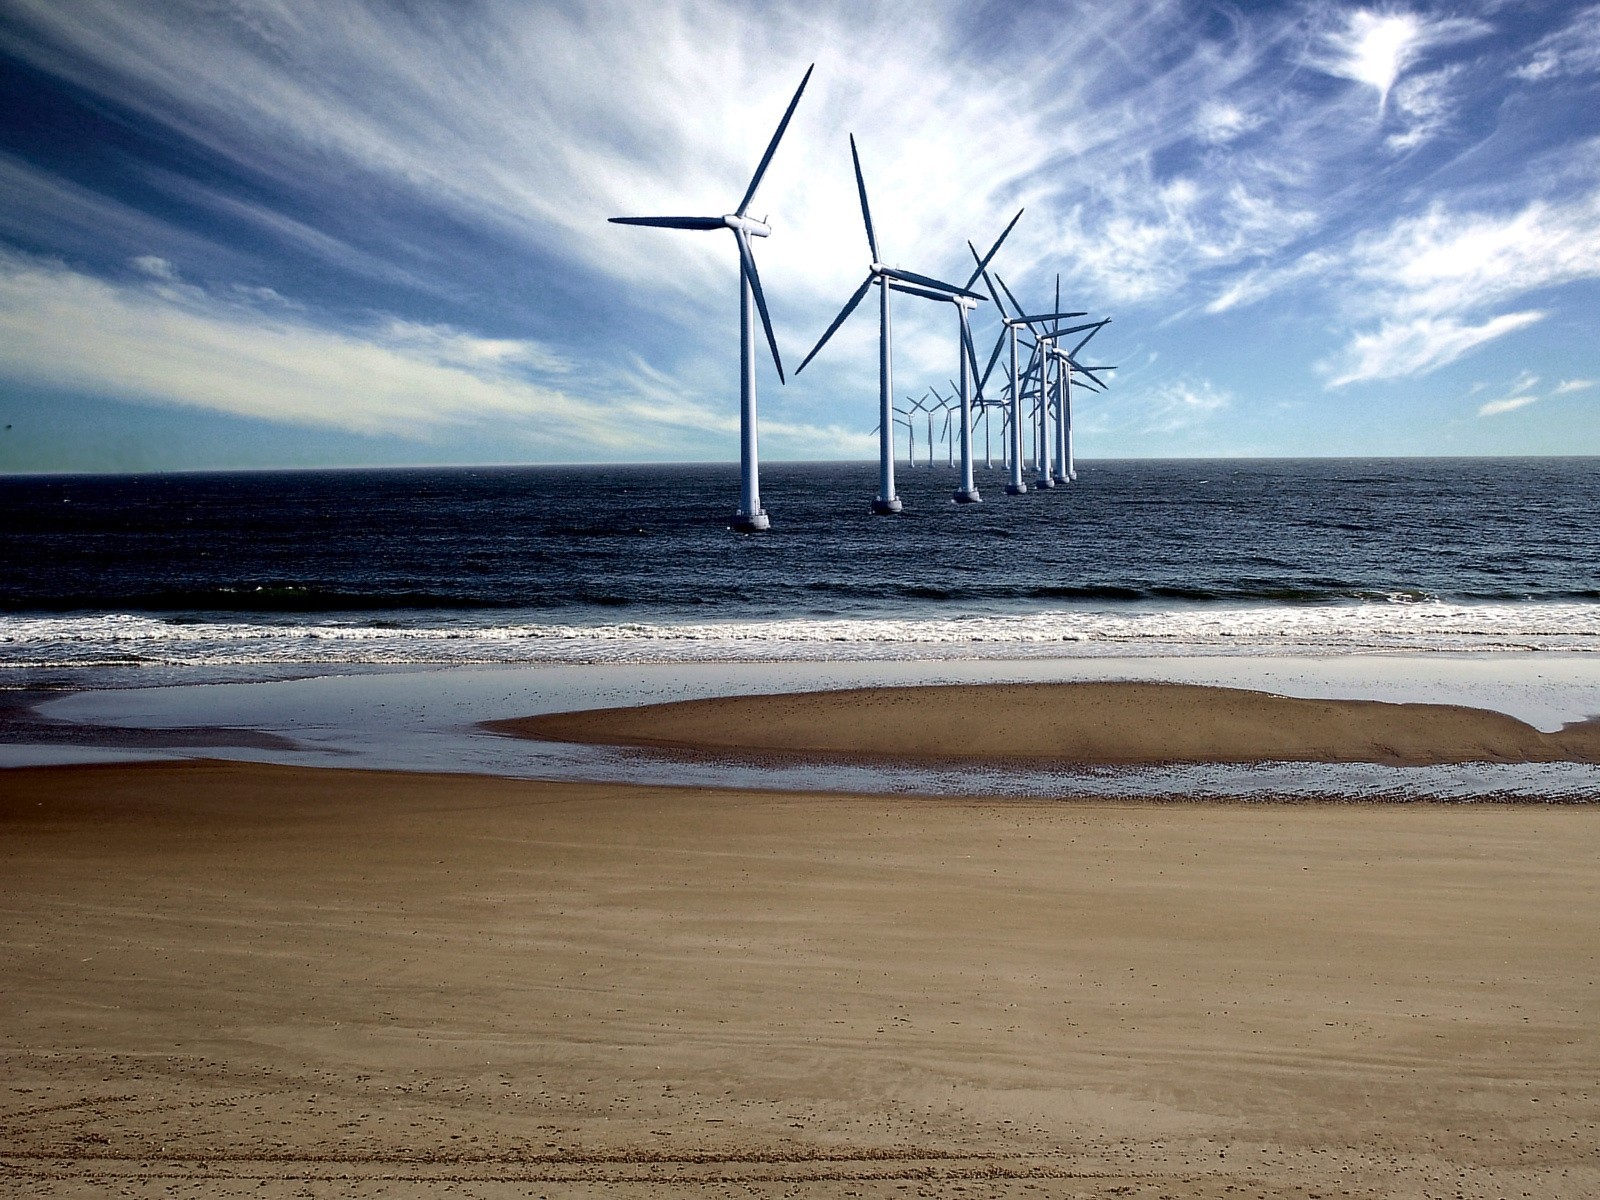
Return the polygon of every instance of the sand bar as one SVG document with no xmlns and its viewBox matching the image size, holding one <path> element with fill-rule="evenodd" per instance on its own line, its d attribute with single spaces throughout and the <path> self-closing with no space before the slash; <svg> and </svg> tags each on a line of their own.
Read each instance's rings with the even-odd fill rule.
<svg viewBox="0 0 1600 1200">
<path fill-rule="evenodd" d="M 1599 1195 L 1600 912 L 1593 903 L 1600 809 L 1492 806 L 1136 806 L 740 793 L 200 763 L 0 771 L 0 1195 L 410 1196 L 911 1195 L 1104 1197 Z"/>
<path fill-rule="evenodd" d="M 1315 762 L 1357 762 L 1415 766 L 1476 762 L 1600 762 L 1600 721 L 1578 722 L 1548 735 L 1507 714 L 1451 705 L 1297 698 L 1241 689 L 1149 682 L 1077 682 L 936 687 L 895 687 L 691 700 L 676 703 L 552 714 L 488 723 L 496 731 L 528 738 L 730 753 L 874 756 L 897 759 L 1047 761 L 1096 764 Z"/>
</svg>

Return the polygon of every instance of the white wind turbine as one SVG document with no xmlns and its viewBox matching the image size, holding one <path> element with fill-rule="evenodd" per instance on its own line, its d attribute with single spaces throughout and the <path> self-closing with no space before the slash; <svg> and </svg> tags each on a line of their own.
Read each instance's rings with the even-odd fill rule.
<svg viewBox="0 0 1600 1200">
<path fill-rule="evenodd" d="M 1072 383 L 1074 371 L 1082 374 L 1094 390 L 1105 390 L 1107 384 L 1094 372 L 1116 370 L 1116 366 L 1103 366 L 1087 367 L 1078 362 L 1076 357 L 1086 343 L 1111 321 L 1109 317 L 1088 326 L 1062 332 L 1077 332 L 1086 327 L 1089 332 L 1069 351 L 1054 350 L 1058 360 L 1057 375 L 1060 392 L 1058 411 L 1062 431 L 1061 450 L 1066 481 L 1076 481 L 1073 435 Z"/>
<path fill-rule="evenodd" d="M 983 261 L 969 242 L 969 249 L 979 264 L 979 271 L 1002 319 L 1003 328 L 980 382 L 980 388 L 988 379 L 1004 346 L 1010 343 L 1009 379 L 1011 390 L 1012 446 L 1013 456 L 1007 494 L 1023 494 L 1028 489 L 1022 479 L 1022 402 L 1024 390 L 1022 382 L 1037 361 L 1040 368 L 1040 410 L 1036 457 L 1040 465 L 1037 486 L 1046 490 L 1054 485 L 1046 465 L 1048 437 L 1048 411 L 1043 399 L 1046 394 L 1043 371 L 1044 361 L 1043 346 L 1046 336 L 1040 333 L 1040 327 L 1046 325 L 1059 328 L 1059 320 L 1085 315 L 1081 312 L 1026 314 L 997 273 L 992 280 Z M 1036 340 L 1028 371 L 1019 372 L 1018 335 L 1024 328 L 1033 333 Z M 1002 291 L 1016 309 L 1016 315 L 1010 315 L 1000 297 Z M 1055 307 L 1059 311 L 1059 279 Z"/>
<path fill-rule="evenodd" d="M 958 503 L 977 503 L 982 501 L 974 476 L 972 434 L 973 383 L 976 372 L 976 353 L 973 346 L 970 328 L 970 313 L 984 298 L 969 290 L 977 280 L 1020 219 L 1024 211 L 1020 208 L 968 279 L 965 287 L 943 296 L 922 292 L 912 287 L 901 287 L 897 289 L 951 302 L 957 310 L 958 321 L 959 385 L 955 385 L 959 400 L 961 447 L 961 478 L 952 498 Z"/>
<path fill-rule="evenodd" d="M 1036 486 L 1045 490 L 1068 481 L 1068 431 L 1065 405 L 1058 400 L 1056 407 L 1055 437 L 1051 437 L 1050 367 L 1057 367 L 1056 386 L 1060 390 L 1062 361 L 1056 344 L 1059 338 L 1085 330 L 1095 330 L 1110 319 L 1061 329 L 1060 320 L 1087 314 L 1081 312 L 1060 312 L 1060 277 L 1056 278 L 1055 311 L 1045 314 L 1026 315 L 1003 280 L 997 274 L 994 279 L 1018 311 L 1017 322 L 1030 328 L 1036 340 L 1033 362 L 1037 367 L 1039 470 Z M 1053 452 L 1056 461 L 1053 473 L 1048 462 Z"/>
<path fill-rule="evenodd" d="M 895 490 L 892 406 L 892 347 L 890 291 L 900 291 L 936 300 L 981 300 L 975 293 L 930 277 L 883 264 L 877 243 L 855 139 L 851 133 L 850 142 L 856 181 L 871 259 L 867 275 L 796 370 L 797 377 L 860 303 L 872 286 L 879 286 L 880 328 L 879 401 L 880 479 L 878 496 L 873 500 L 872 511 L 878 514 L 899 513 L 903 506 Z"/>
<path fill-rule="evenodd" d="M 760 503 L 753 310 L 758 311 L 780 383 L 784 381 L 783 368 L 749 241 L 750 237 L 768 237 L 772 231 L 768 224 L 745 216 L 814 69 L 814 63 L 804 75 L 759 164 L 740 203 L 732 214 L 703 217 L 610 217 L 612 223 L 698 231 L 730 230 L 734 235 L 740 256 L 741 406 L 741 503 L 733 527 L 741 531 L 768 530 L 771 521 Z"/>
</svg>

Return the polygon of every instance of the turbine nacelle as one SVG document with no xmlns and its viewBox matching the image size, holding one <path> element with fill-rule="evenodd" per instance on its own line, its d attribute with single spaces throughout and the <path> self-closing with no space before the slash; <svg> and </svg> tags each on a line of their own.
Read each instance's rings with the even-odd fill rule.
<svg viewBox="0 0 1600 1200">
<path fill-rule="evenodd" d="M 726 214 L 721 219 L 722 223 L 731 230 L 742 231 L 751 236 L 760 237 L 769 237 L 772 231 L 769 224 L 736 214 Z"/>
</svg>

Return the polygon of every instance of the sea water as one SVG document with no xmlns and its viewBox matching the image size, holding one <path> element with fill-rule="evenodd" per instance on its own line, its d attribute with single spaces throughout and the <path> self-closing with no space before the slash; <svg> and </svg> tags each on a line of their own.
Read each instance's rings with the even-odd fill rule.
<svg viewBox="0 0 1600 1200">
<path fill-rule="evenodd" d="M 733 466 L 373 470 L 0 478 L 0 663 L 14 672 L 75 666 L 719 661 L 1159 654 L 1537 651 L 1592 652 L 1600 647 L 1600 459 L 1086 461 L 1075 484 L 1006 497 L 1003 471 L 978 469 L 984 504 L 951 504 L 954 473 L 942 466 L 899 469 L 905 514 L 871 518 L 876 470 L 869 464 L 769 464 L 762 491 L 774 528 L 766 535 L 736 535 L 726 527 L 738 486 Z"/>
<path fill-rule="evenodd" d="M 472 710 L 478 718 L 564 705 L 657 699 L 661 679 L 693 678 L 695 695 L 848 682 L 994 678 L 1167 677 L 1290 691 L 1481 702 L 1536 718 L 1589 716 L 1600 693 L 1600 635 L 1600 460 L 1590 459 L 1086 461 L 1075 484 L 1009 498 L 1003 471 L 978 468 L 983 505 L 951 504 L 955 474 L 944 465 L 899 468 L 903 515 L 870 516 L 877 472 L 871 464 L 769 464 L 762 481 L 773 530 L 745 536 L 728 529 L 738 476 L 733 466 L 455 468 L 0 479 L 0 687 L 122 689 L 157 683 L 165 715 L 130 716 L 129 697 L 105 693 L 46 706 L 56 717 L 116 723 L 191 724 L 196 705 L 221 720 L 243 693 L 213 688 L 218 680 L 253 682 L 262 697 L 292 678 L 399 672 L 430 697 L 449 693 L 435 667 L 537 668 L 563 686 Z M 534 774 L 662 777 L 663 766 L 572 752 L 520 757 L 501 742 L 456 739 L 465 710 L 444 705 L 411 726 L 441 736 L 378 751 L 393 723 L 351 704 L 345 717 L 310 733 L 288 715 L 272 728 L 353 765 L 423 765 Z M 1321 794 L 1361 786 L 1369 794 L 1584 796 L 1600 784 L 1593 768 L 1452 771 L 1448 780 L 1360 767 L 1319 773 L 1210 768 L 1097 789 L 1109 793 Z M 1062 781 L 979 781 L 959 790 L 1049 792 Z M 956 790 L 948 774 L 929 773 L 926 788 L 904 776 L 879 781 L 890 790 Z M 1542 698 L 1528 689 L 1543 673 L 1559 679 Z M 717 767 L 675 768 L 686 783 Z"/>
</svg>

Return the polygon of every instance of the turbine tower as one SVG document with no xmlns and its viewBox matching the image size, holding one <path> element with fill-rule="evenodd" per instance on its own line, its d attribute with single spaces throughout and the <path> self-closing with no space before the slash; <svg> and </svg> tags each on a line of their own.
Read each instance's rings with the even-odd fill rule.
<svg viewBox="0 0 1600 1200">
<path fill-rule="evenodd" d="M 612 217 L 612 223 L 698 231 L 730 230 L 735 237 L 740 257 L 740 296 L 741 498 L 732 526 L 739 531 L 765 531 L 771 524 L 760 502 L 757 433 L 754 315 L 758 312 L 780 382 L 785 382 L 782 363 L 749 241 L 750 237 L 768 237 L 772 231 L 768 224 L 745 215 L 814 70 L 814 63 L 806 71 L 759 164 L 740 203 L 732 214 L 702 217 Z"/>
<path fill-rule="evenodd" d="M 1072 418 L 1072 379 L 1075 371 L 1083 375 L 1093 390 L 1105 390 L 1106 384 L 1094 372 L 1116 370 L 1116 366 L 1103 366 L 1087 367 L 1078 362 L 1076 356 L 1091 338 L 1110 322 L 1110 318 L 1105 318 L 1087 327 L 1088 333 L 1069 351 L 1055 350 L 1058 360 L 1058 379 L 1061 392 L 1059 412 L 1063 430 L 1064 475 L 1068 481 L 1076 481 Z M 1078 332 L 1085 326 L 1063 332 Z"/>
<path fill-rule="evenodd" d="M 986 382 L 1006 341 L 1011 343 L 1010 368 L 1013 392 L 1013 410 L 1017 424 L 1013 435 L 1016 448 L 1020 448 L 1022 439 L 1020 395 L 1022 378 L 1031 373 L 1032 367 L 1019 376 L 1016 338 L 1018 329 L 1027 328 L 1035 337 L 1033 361 L 1038 369 L 1039 418 L 1037 428 L 1039 471 L 1036 486 L 1044 490 L 1056 485 L 1048 466 L 1049 444 L 1048 364 L 1053 360 L 1055 341 L 1058 337 L 1092 327 L 1087 325 L 1060 330 L 1060 320 L 1086 315 L 1082 312 L 1059 312 L 1059 277 L 1057 283 L 1055 311 L 1043 314 L 1026 314 L 998 273 L 992 281 L 987 271 L 979 268 L 987 288 L 1001 314 L 1005 327 L 996 344 L 982 378 Z M 1012 467 L 1012 480 L 1007 489 L 1008 493 L 1025 491 L 1019 462 Z M 1016 309 L 1016 317 L 1009 316 L 999 296 L 1002 292 Z"/>
<path fill-rule="evenodd" d="M 952 498 L 958 503 L 981 503 L 981 496 L 975 482 L 973 465 L 972 422 L 973 383 L 976 372 L 976 354 L 971 337 L 970 314 L 982 297 L 971 298 L 976 294 L 968 292 L 951 299 L 957 310 L 959 326 L 960 384 L 961 480 Z M 1024 213 L 1024 209 L 1019 209 L 969 277 L 966 287 L 971 289 Z M 978 394 L 983 394 L 979 385 Z"/>
<path fill-rule="evenodd" d="M 852 133 L 850 143 L 862 214 L 871 258 L 866 278 L 849 299 L 796 370 L 797 377 L 860 303 L 872 286 L 878 286 L 880 315 L 879 414 L 880 467 L 879 492 L 872 505 L 872 512 L 882 515 L 899 513 L 903 506 L 895 490 L 892 406 L 892 347 L 890 291 L 900 291 L 936 300 L 979 299 L 975 293 L 930 277 L 883 264 L 877 243 L 856 143 Z"/>
</svg>

